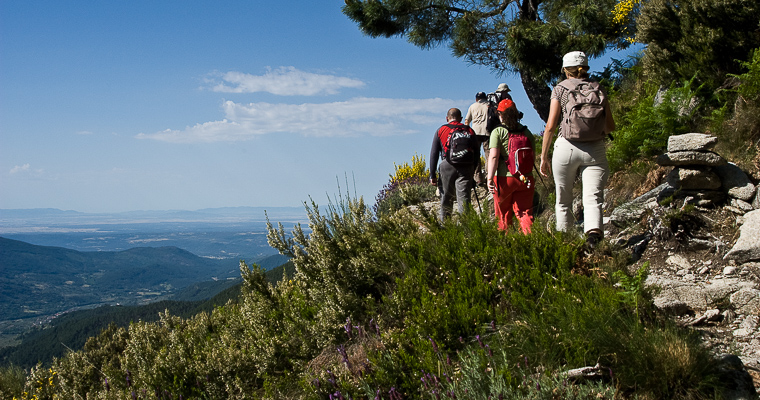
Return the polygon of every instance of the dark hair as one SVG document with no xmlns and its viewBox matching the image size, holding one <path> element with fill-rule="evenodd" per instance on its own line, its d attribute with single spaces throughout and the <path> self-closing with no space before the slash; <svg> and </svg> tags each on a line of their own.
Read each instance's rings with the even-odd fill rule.
<svg viewBox="0 0 760 400">
<path fill-rule="evenodd" d="M 460 110 L 457 108 L 452 108 L 448 110 L 447 117 L 450 117 L 458 121 L 460 121 L 462 119 L 462 115 L 461 110 Z"/>
<path fill-rule="evenodd" d="M 507 127 L 508 130 L 513 131 L 517 130 L 520 126 L 519 122 L 519 113 L 516 107 L 510 107 L 503 111 L 498 111 L 501 118 L 502 124 Z"/>
</svg>

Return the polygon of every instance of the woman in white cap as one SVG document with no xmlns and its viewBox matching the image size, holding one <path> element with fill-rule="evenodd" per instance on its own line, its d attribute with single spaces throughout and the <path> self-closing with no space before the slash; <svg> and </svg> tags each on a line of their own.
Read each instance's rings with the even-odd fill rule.
<svg viewBox="0 0 760 400">
<path fill-rule="evenodd" d="M 578 171 L 581 173 L 583 190 L 583 223 L 588 245 L 593 248 L 603 237 L 602 206 L 604 199 L 603 193 L 609 174 L 609 169 L 606 156 L 605 139 L 616 127 L 606 96 L 597 83 L 588 79 L 588 60 L 583 52 L 575 51 L 563 55 L 563 71 L 567 79 L 556 86 L 552 91 L 549 116 L 544 134 L 540 165 L 540 172 L 544 177 L 552 169 L 556 187 L 556 228 L 560 231 L 570 231 L 574 224 L 574 217 L 572 213 L 573 187 Z M 578 117 L 571 109 L 583 102 L 583 95 L 595 99 L 597 108 L 596 127 L 592 129 L 587 127 L 589 120 Z M 555 142 L 551 165 L 549 159 L 549 150 L 555 131 L 560 126 L 559 136 Z M 577 128 L 582 125 L 586 128 Z"/>
</svg>

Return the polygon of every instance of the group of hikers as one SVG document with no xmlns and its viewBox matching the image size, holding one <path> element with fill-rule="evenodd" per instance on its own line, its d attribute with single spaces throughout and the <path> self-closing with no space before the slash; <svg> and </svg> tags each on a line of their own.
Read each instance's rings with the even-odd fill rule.
<svg viewBox="0 0 760 400">
<path fill-rule="evenodd" d="M 499 229 L 506 231 L 515 218 L 523 233 L 530 233 L 533 220 L 535 137 L 520 121 L 522 115 L 509 94 L 510 88 L 502 82 L 495 92 L 487 95 L 483 92 L 476 93 L 476 101 L 469 108 L 463 123 L 461 110 L 454 108 L 449 109 L 446 118 L 447 122 L 436 131 L 430 153 L 430 183 L 439 187 L 441 199 L 440 217 L 442 221 L 451 215 L 455 197 L 461 214 L 470 200 L 471 191 L 476 184 L 485 184 L 492 195 L 495 213 Z M 576 223 L 572 212 L 573 186 L 580 171 L 582 181 L 583 223 L 587 243 L 593 247 L 603 238 L 602 213 L 603 193 L 609 173 L 604 139 L 616 128 L 606 95 L 598 83 L 589 78 L 588 58 L 581 50 L 564 54 L 562 68 L 566 79 L 557 84 L 552 91 L 549 115 L 544 131 L 540 159 L 539 173 L 545 177 L 552 171 L 556 189 L 556 230 L 570 231 Z M 481 169 L 480 155 L 481 146 L 486 160 L 485 177 Z M 559 132 L 550 161 L 549 150 L 557 129 Z"/>
</svg>

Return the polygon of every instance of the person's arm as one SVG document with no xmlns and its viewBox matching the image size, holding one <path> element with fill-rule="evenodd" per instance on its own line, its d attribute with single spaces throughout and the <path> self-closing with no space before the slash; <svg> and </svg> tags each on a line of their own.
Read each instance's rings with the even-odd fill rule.
<svg viewBox="0 0 760 400">
<path fill-rule="evenodd" d="M 560 117 L 560 103 L 558 99 L 551 99 L 549 117 L 543 133 L 542 150 L 541 154 L 539 171 L 543 176 L 547 176 L 551 169 L 551 164 L 549 160 L 549 152 L 553 139 L 554 134 L 557 129 Z"/>
<path fill-rule="evenodd" d="M 496 193 L 496 186 L 494 181 L 494 177 L 497 171 L 498 166 L 498 162 L 500 155 L 500 146 L 490 147 L 487 163 L 487 184 L 489 192 Z"/>
<path fill-rule="evenodd" d="M 429 165 L 430 181 L 431 185 L 437 185 L 437 176 L 436 178 L 438 160 L 442 149 L 440 140 L 438 134 L 438 130 L 434 135 L 432 144 L 431 148 Z"/>
<path fill-rule="evenodd" d="M 613 131 L 614 131 L 616 127 L 615 123 L 609 102 L 607 101 L 604 106 L 605 110 L 606 119 L 605 124 L 605 134 L 609 134 Z"/>
</svg>

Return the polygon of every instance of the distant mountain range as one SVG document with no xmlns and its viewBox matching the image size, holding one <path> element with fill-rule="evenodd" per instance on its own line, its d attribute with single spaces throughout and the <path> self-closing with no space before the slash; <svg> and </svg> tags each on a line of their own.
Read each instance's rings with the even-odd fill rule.
<svg viewBox="0 0 760 400">
<path fill-rule="evenodd" d="M 52 209 L 0 209 L 0 236 L 42 246 L 51 246 L 83 251 L 121 251 L 141 246 L 172 246 L 180 248 L 202 257 L 224 259 L 255 259 L 278 253 L 267 244 L 267 215 L 272 224 L 282 223 L 288 229 L 299 223 L 306 223 L 305 209 L 297 207 L 230 207 L 187 211 L 180 210 L 158 211 L 138 211 L 118 213 L 85 213 Z"/>
<path fill-rule="evenodd" d="M 98 335 L 102 330 L 114 326 L 126 327 L 132 322 L 141 321 L 148 322 L 158 320 L 159 314 L 167 311 L 172 315 L 188 318 L 200 312 L 211 312 L 215 308 L 237 300 L 242 287 L 240 279 L 196 283 L 170 296 L 168 300 L 164 300 L 141 306 L 102 306 L 97 308 L 67 313 L 53 320 L 43 328 L 39 327 L 28 331 L 21 336 L 18 344 L 4 348 L 0 345 L 0 367 L 10 365 L 29 368 L 40 362 L 45 364 L 51 361 L 53 357 L 60 357 L 70 349 L 75 351 L 82 348 L 88 338 Z M 272 284 L 282 279 L 283 273 L 293 276 L 295 271 L 291 261 L 271 269 L 271 265 L 280 261 L 277 257 L 268 257 L 259 264 L 267 270 L 266 277 Z"/>
<path fill-rule="evenodd" d="M 273 223 L 280 222 L 287 223 L 305 221 L 306 217 L 305 209 L 301 207 L 225 207 L 221 208 L 211 208 L 191 211 L 185 210 L 169 210 L 135 211 L 112 213 L 86 213 L 75 211 L 49 208 L 39 209 L 0 209 L 0 234 L 15 231 L 19 229 L 32 227 L 43 228 L 47 227 L 96 225 L 138 223 L 181 222 L 190 223 L 195 222 L 214 223 L 259 222 L 266 221 L 267 214 Z"/>
<path fill-rule="evenodd" d="M 121 251 L 82 252 L 59 247 L 33 245 L 25 242 L 0 237 L 0 334 L 19 333 L 19 326 L 31 326 L 30 321 L 51 318 L 56 314 L 77 309 L 107 304 L 144 304 L 166 298 L 171 293 L 199 282 L 240 278 L 238 259 L 220 260 L 200 257 L 176 247 L 139 247 Z M 287 257 L 275 255 L 247 262 L 256 262 L 266 269 L 276 267 L 288 261 Z"/>
</svg>

